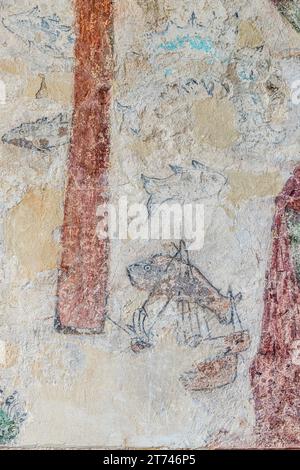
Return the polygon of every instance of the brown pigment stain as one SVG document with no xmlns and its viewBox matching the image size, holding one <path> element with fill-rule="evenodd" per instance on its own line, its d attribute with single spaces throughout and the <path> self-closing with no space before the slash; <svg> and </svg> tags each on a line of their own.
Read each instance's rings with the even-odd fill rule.
<svg viewBox="0 0 300 470">
<path fill-rule="evenodd" d="M 27 192 L 21 202 L 9 211 L 5 223 L 5 242 L 6 248 L 9 254 L 16 257 L 19 264 L 18 277 L 22 279 L 33 280 L 39 272 L 57 268 L 59 257 L 59 245 L 53 240 L 53 233 L 56 228 L 61 225 L 62 219 L 62 211 L 60 206 L 61 196 L 61 192 L 52 189 L 38 188 Z"/>
<path fill-rule="evenodd" d="M 195 101 L 193 108 L 194 125 L 196 132 L 196 139 L 201 143 L 205 143 L 219 149 L 224 149 L 232 145 L 238 138 L 238 133 L 235 128 L 235 111 L 233 105 L 226 99 L 207 98 L 207 99 L 199 101 Z"/>
<path fill-rule="evenodd" d="M 98 206 L 107 202 L 107 188 L 110 148 L 110 132 L 109 113 L 111 98 L 112 66 L 112 46 L 111 42 L 113 11 L 111 0 L 75 0 L 77 38 L 75 46 L 76 67 L 75 65 L 73 131 L 69 155 L 68 176 L 65 199 L 65 211 L 62 238 L 63 253 L 61 263 L 61 272 L 58 285 L 57 326 L 61 330 L 102 332 L 106 310 L 108 272 L 109 240 L 99 240 L 96 234 L 97 219 L 96 212 Z"/>
<path fill-rule="evenodd" d="M 238 46 L 241 48 L 246 48 L 244 47 L 253 48 L 260 47 L 264 42 L 263 38 L 259 30 L 256 25 L 252 22 L 248 21 L 242 21 L 239 26 L 238 42 Z"/>
<path fill-rule="evenodd" d="M 282 187 L 282 179 L 279 173 L 273 172 L 262 174 L 256 174 L 249 172 L 227 171 L 228 181 L 228 185 L 230 189 L 226 199 L 235 206 L 239 206 L 242 202 L 247 201 L 253 198 L 262 197 L 274 196 L 279 193 L 279 192 Z"/>
<path fill-rule="evenodd" d="M 19 348 L 16 344 L 12 343 L 8 343 L 7 345 L 6 343 L 5 354 L 5 363 L 4 367 L 6 368 L 10 368 L 14 366 L 17 362 L 19 355 Z"/>
<path fill-rule="evenodd" d="M 4 73 L 7 73 L 15 75 L 23 75 L 26 73 L 27 69 L 26 64 L 20 59 L 15 58 L 17 59 L 1 59 L 0 62 L 0 71 Z"/>
<path fill-rule="evenodd" d="M 45 85 L 42 89 L 41 75 L 28 75 L 27 84 L 24 91 L 24 96 L 32 98 L 42 98 L 52 100 L 60 103 L 69 105 L 72 101 L 73 97 L 73 74 L 64 72 L 58 72 L 56 73 L 50 73 L 45 76 Z"/>
</svg>

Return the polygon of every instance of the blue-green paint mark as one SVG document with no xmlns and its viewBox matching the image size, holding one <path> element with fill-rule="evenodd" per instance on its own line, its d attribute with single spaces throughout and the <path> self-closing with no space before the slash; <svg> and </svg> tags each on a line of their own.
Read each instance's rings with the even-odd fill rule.
<svg viewBox="0 0 300 470">
<path fill-rule="evenodd" d="M 17 436 L 19 432 L 19 428 L 18 423 L 16 423 L 14 419 L 13 419 L 5 412 L 1 409 L 0 410 L 0 445 L 7 444 Z"/>
<path fill-rule="evenodd" d="M 12 441 L 16 438 L 19 433 L 21 424 L 23 423 L 26 418 L 26 414 L 21 408 L 18 401 L 18 396 L 17 392 L 15 392 L 4 400 L 3 399 L 3 392 L 4 391 L 0 390 L 0 397 L 1 401 L 0 410 L 0 445 L 6 444 Z"/>
<path fill-rule="evenodd" d="M 184 48 L 187 44 L 191 49 L 205 52 L 206 53 L 212 53 L 214 50 L 212 43 L 209 39 L 202 39 L 199 35 L 195 35 L 191 38 L 188 34 L 182 37 L 178 36 L 174 40 L 162 43 L 157 47 L 160 49 L 167 50 L 165 51 L 175 52 L 180 49 Z"/>
<path fill-rule="evenodd" d="M 239 78 L 243 81 L 255 81 L 255 79 L 254 74 L 252 70 L 249 72 L 245 72 L 247 71 L 243 70 L 238 73 Z"/>
<path fill-rule="evenodd" d="M 165 76 L 166 78 L 170 76 L 171 74 L 172 76 L 173 70 L 169 68 L 168 68 L 166 69 L 165 70 Z"/>
</svg>

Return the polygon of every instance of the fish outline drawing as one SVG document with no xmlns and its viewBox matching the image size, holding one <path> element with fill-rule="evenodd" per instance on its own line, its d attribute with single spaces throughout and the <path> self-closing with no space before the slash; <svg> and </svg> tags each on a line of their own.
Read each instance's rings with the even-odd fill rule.
<svg viewBox="0 0 300 470">
<path fill-rule="evenodd" d="M 135 349 L 139 351 L 146 347 L 151 347 L 151 335 L 154 325 L 170 303 L 175 303 L 181 318 L 195 314 L 194 326 L 199 330 L 185 337 L 185 344 L 191 347 L 197 347 L 202 339 L 215 339 L 205 319 L 201 329 L 198 315 L 206 311 L 213 315 L 221 325 L 235 325 L 232 334 L 242 331 L 242 327 L 236 307 L 242 298 L 241 293 L 233 294 L 230 288 L 225 296 L 202 273 L 199 268 L 191 263 L 185 242 L 181 240 L 179 246 L 173 244 L 176 250 L 174 254 L 155 254 L 149 258 L 129 265 L 126 270 L 130 283 L 139 290 L 147 292 L 148 296 L 143 305 L 133 313 L 132 323 L 125 328 L 130 335 L 135 337 L 136 341 L 141 344 Z M 155 318 L 150 319 L 147 310 L 148 306 L 157 299 L 164 299 Z"/>
<path fill-rule="evenodd" d="M 60 58 L 69 59 L 73 58 L 73 46 L 75 42 L 75 35 L 72 26 L 64 25 L 57 13 L 50 16 L 43 16 L 38 6 L 29 10 L 6 16 L 2 18 L 2 24 L 6 29 L 21 39 L 24 43 L 37 48 L 43 53 L 49 54 L 56 58 Z"/>
<path fill-rule="evenodd" d="M 218 197 L 228 181 L 226 177 L 220 172 L 211 168 L 196 160 L 192 160 L 192 164 L 190 168 L 174 165 L 169 165 L 172 172 L 169 176 L 163 178 L 153 177 L 149 177 L 143 174 L 140 176 L 143 182 L 143 186 L 146 192 L 149 196 L 147 203 L 147 208 L 149 216 L 153 214 L 156 208 L 169 201 L 176 201 L 182 204 L 205 200 Z"/>
<path fill-rule="evenodd" d="M 3 144 L 8 144 L 27 149 L 34 150 L 41 152 L 49 152 L 53 149 L 70 143 L 71 121 L 69 114 L 63 112 L 53 117 L 43 117 L 33 122 L 27 122 L 23 123 L 4 134 L 1 139 Z"/>
<path fill-rule="evenodd" d="M 130 336 L 131 342 L 131 350 L 135 353 L 139 353 L 153 347 L 154 339 L 153 329 L 170 304 L 176 305 L 174 311 L 177 318 L 177 334 L 180 329 L 184 340 L 179 340 L 177 335 L 177 343 L 181 346 L 196 348 L 204 341 L 222 341 L 223 353 L 209 359 L 196 361 L 190 370 L 183 372 L 179 378 L 180 382 L 188 392 L 203 391 L 208 391 L 228 385 L 234 382 L 238 373 L 238 355 L 250 347 L 250 337 L 248 331 L 244 330 L 236 308 L 242 297 L 241 292 L 234 295 L 230 287 L 226 296 L 222 294 L 202 273 L 196 266 L 191 263 L 185 242 L 181 240 L 174 254 L 156 254 L 143 261 L 139 261 L 128 266 L 127 271 L 128 278 L 133 286 L 140 290 L 148 292 L 148 297 L 141 306 L 133 314 L 131 323 L 123 327 L 109 317 L 112 322 Z M 206 317 L 207 313 L 214 316 L 220 325 L 231 329 L 221 334 L 214 334 L 210 327 Z M 149 312 L 148 308 L 157 298 L 164 299 L 155 314 Z"/>
<path fill-rule="evenodd" d="M 220 323 L 228 323 L 231 319 L 231 308 L 232 299 L 231 295 L 223 295 L 220 290 L 215 287 L 190 260 L 188 251 L 185 242 L 181 240 L 179 246 L 174 245 L 176 249 L 175 254 L 155 254 L 149 258 L 132 264 L 127 267 L 127 275 L 132 285 L 140 290 L 148 292 L 149 294 L 147 303 L 155 298 L 161 297 L 165 297 L 169 302 L 174 300 L 181 305 L 183 302 L 197 304 L 201 307 L 206 308 L 214 314 Z M 234 297 L 237 304 L 241 299 L 240 293 Z"/>
</svg>

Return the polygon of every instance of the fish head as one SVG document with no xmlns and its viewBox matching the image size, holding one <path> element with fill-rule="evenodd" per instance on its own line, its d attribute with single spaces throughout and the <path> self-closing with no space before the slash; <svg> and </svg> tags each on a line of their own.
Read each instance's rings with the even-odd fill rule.
<svg viewBox="0 0 300 470">
<path fill-rule="evenodd" d="M 23 123 L 19 126 L 11 130 L 2 136 L 2 142 L 20 147 L 31 149 L 33 148 L 39 151 L 48 151 L 53 147 L 69 143 L 70 135 L 70 120 L 67 114 L 60 113 L 59 115 L 52 119 L 45 117 L 39 119 L 35 122 Z"/>
<path fill-rule="evenodd" d="M 11 32 L 16 34 L 21 37 L 33 42 L 35 38 L 36 28 L 35 29 L 36 24 L 40 22 L 39 13 L 39 9 L 40 8 L 36 7 L 28 11 L 16 14 L 10 15 L 2 19 L 3 25 Z"/>
<path fill-rule="evenodd" d="M 38 123 L 22 123 L 21 125 L 11 130 L 2 136 L 2 142 L 6 144 L 10 144 L 15 146 L 24 148 L 31 149 L 35 148 L 42 151 L 47 149 L 49 144 L 48 139 L 38 133 L 39 125 Z"/>
<path fill-rule="evenodd" d="M 21 124 L 20 126 L 11 130 L 2 136 L 2 139 L 1 139 L 3 143 L 8 144 L 14 145 L 20 147 L 31 149 L 33 147 L 33 143 L 30 139 L 30 137 L 27 126 L 25 124 Z"/>
<path fill-rule="evenodd" d="M 206 166 L 199 162 L 194 160 L 192 163 L 193 166 L 195 182 L 194 183 L 203 193 L 209 197 L 215 196 L 219 194 L 225 185 L 227 181 L 226 177 L 220 173 Z"/>
<path fill-rule="evenodd" d="M 142 174 L 141 176 L 143 183 L 144 188 L 148 195 L 160 194 L 166 190 L 169 186 L 172 181 L 172 179 L 176 179 L 175 175 L 171 175 L 170 177 L 165 178 L 161 178 L 149 177 Z"/>
<path fill-rule="evenodd" d="M 168 273 L 168 268 L 170 261 L 171 257 L 167 256 L 160 255 L 156 255 L 151 258 L 147 260 L 143 260 L 128 266 L 127 271 L 130 280 L 133 285 L 142 290 L 151 291 L 162 282 Z"/>
</svg>

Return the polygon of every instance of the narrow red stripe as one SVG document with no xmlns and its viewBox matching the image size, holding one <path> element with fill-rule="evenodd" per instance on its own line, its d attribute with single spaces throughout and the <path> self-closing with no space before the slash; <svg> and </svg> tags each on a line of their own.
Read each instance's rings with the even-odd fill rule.
<svg viewBox="0 0 300 470">
<path fill-rule="evenodd" d="M 75 47 L 74 108 L 72 127 L 72 138 L 69 155 L 67 184 L 65 199 L 64 220 L 62 232 L 62 251 L 61 269 L 58 284 L 57 327 L 69 331 L 89 330 L 100 333 L 103 329 L 106 311 L 107 295 L 109 240 L 99 240 L 96 235 L 96 212 L 98 205 L 107 202 L 107 188 L 110 148 L 110 111 L 112 72 L 112 46 L 111 42 L 113 18 L 112 0 L 75 0 L 77 38 Z"/>
</svg>

